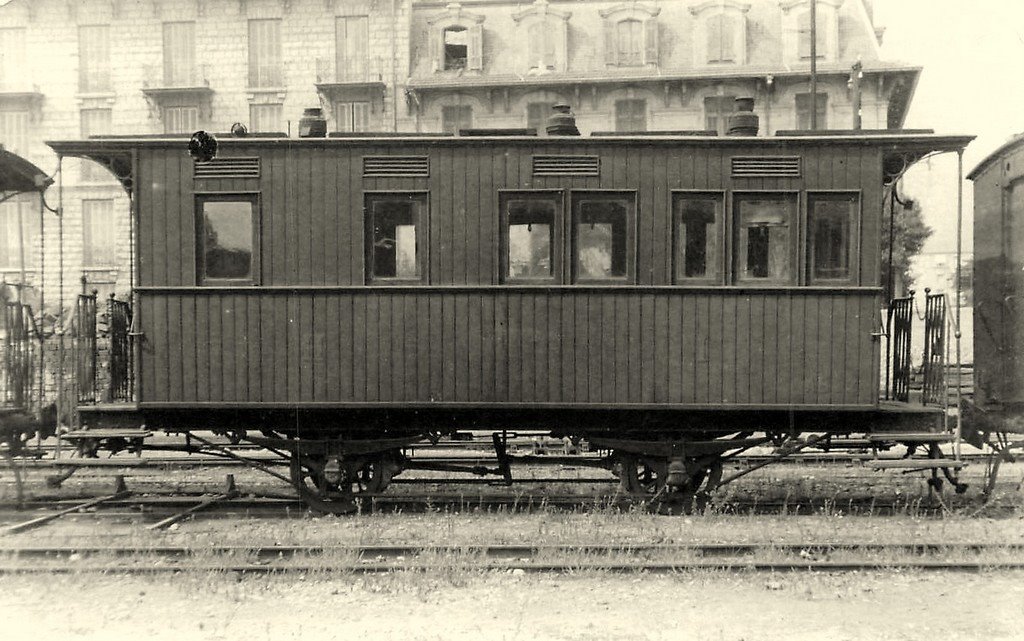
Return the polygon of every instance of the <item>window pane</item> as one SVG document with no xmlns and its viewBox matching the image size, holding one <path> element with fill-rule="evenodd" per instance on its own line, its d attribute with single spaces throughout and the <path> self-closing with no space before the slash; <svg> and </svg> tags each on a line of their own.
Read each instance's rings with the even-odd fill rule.
<svg viewBox="0 0 1024 641">
<path fill-rule="evenodd" d="M 850 278 L 851 235 L 856 217 L 858 200 L 856 195 L 845 194 L 810 196 L 811 236 L 811 262 L 813 279 L 846 279 Z"/>
<path fill-rule="evenodd" d="M 536 199 L 509 200 L 507 207 L 508 219 L 508 264 L 507 278 L 514 279 L 554 278 L 555 225 L 556 203 L 551 199 Z"/>
<path fill-rule="evenodd" d="M 641 65 L 643 43 L 642 24 L 639 20 L 623 20 L 616 25 L 618 45 L 618 65 Z"/>
<path fill-rule="evenodd" d="M 721 200 L 718 196 L 686 195 L 678 195 L 675 202 L 676 238 L 676 248 L 675 267 L 677 280 L 714 278 L 718 276 L 718 241 Z"/>
<path fill-rule="evenodd" d="M 163 24 L 164 83 L 170 87 L 176 87 L 195 86 L 199 84 L 195 72 L 195 22 L 176 22 Z"/>
<path fill-rule="evenodd" d="M 419 279 L 416 227 L 419 203 L 411 199 L 378 199 L 373 201 L 370 211 L 369 232 L 370 247 L 368 253 L 371 278 Z"/>
<path fill-rule="evenodd" d="M 277 87 L 283 85 L 281 58 L 280 19 L 274 19 L 249 20 L 249 87 Z"/>
<path fill-rule="evenodd" d="M 795 198 L 780 198 L 754 197 L 739 199 L 738 206 L 739 217 L 737 256 L 739 280 L 744 281 L 784 283 L 791 281 L 792 274 L 791 241 L 792 222 L 794 218 Z"/>
<path fill-rule="evenodd" d="M 204 236 L 203 241 L 205 278 L 214 279 L 250 279 L 252 275 L 253 229 L 253 202 L 248 201 L 208 201 L 203 203 Z"/>
<path fill-rule="evenodd" d="M 110 91 L 110 56 L 109 25 L 104 25 L 79 26 L 79 88 L 82 93 Z"/>
<path fill-rule="evenodd" d="M 582 280 L 627 278 L 627 232 L 629 205 L 625 200 L 580 200 L 574 227 L 575 237 L 575 272 L 578 279 Z"/>
<path fill-rule="evenodd" d="M 83 231 L 83 265 L 87 267 L 102 267 L 117 266 L 118 262 L 117 257 L 116 232 L 113 205 L 113 201 L 109 199 L 100 200 L 82 200 Z"/>
<path fill-rule="evenodd" d="M 444 44 L 444 70 L 450 70 L 466 69 L 468 55 L 469 33 L 464 27 L 452 27 L 447 29 L 443 32 Z"/>
</svg>

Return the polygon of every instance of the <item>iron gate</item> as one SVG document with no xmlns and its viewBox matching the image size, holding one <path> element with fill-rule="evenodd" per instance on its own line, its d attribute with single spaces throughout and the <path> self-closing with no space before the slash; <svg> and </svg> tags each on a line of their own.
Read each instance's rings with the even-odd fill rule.
<svg viewBox="0 0 1024 641">
<path fill-rule="evenodd" d="M 5 302 L 4 306 L 3 319 L 4 326 L 3 353 L 3 400 L 6 405 L 21 409 L 28 407 L 35 379 L 35 366 L 37 358 L 37 341 L 38 333 L 34 331 L 35 327 L 31 307 L 19 302 Z"/>
<path fill-rule="evenodd" d="M 97 399 L 96 387 L 97 383 L 97 339 L 96 306 L 97 296 L 95 291 L 93 294 L 80 294 L 77 298 L 75 318 L 75 366 L 77 394 L 78 403 L 94 403 Z"/>
<path fill-rule="evenodd" d="M 132 324 L 132 310 L 129 302 L 116 300 L 113 293 L 108 300 L 109 324 L 109 396 L 111 401 L 131 401 L 133 397 L 133 382 L 131 339 L 130 331 Z"/>
<path fill-rule="evenodd" d="M 912 370 L 911 351 L 911 338 L 913 311 L 913 296 L 892 299 L 889 310 L 888 322 L 892 353 L 890 366 L 891 372 L 891 396 L 886 395 L 894 400 L 905 402 L 909 402 L 909 393 Z"/>
<path fill-rule="evenodd" d="M 922 371 L 923 403 L 946 403 L 945 395 L 944 373 L 946 338 L 946 311 L 945 298 L 943 294 L 932 294 L 926 289 L 926 309 L 925 314 L 923 364 Z"/>
</svg>

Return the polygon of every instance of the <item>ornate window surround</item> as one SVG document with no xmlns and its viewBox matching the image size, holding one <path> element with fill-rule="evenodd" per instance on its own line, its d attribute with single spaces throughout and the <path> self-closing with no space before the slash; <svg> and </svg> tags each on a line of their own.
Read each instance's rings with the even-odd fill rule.
<svg viewBox="0 0 1024 641">
<path fill-rule="evenodd" d="M 428 45 L 433 72 L 444 71 L 445 54 L 444 49 L 444 32 L 454 27 L 465 29 L 468 33 L 467 60 L 466 70 L 480 72 L 483 67 L 483 23 L 486 16 L 464 11 L 460 3 L 451 3 L 445 6 L 445 11 L 428 18 L 429 32 Z"/>
<path fill-rule="evenodd" d="M 695 17 L 694 40 L 695 65 L 724 64 L 744 65 L 747 61 L 747 48 L 746 44 L 747 30 L 746 15 L 750 8 L 749 4 L 744 3 L 733 0 L 707 0 L 706 2 L 690 7 L 689 11 Z M 711 18 L 720 15 L 727 16 L 735 19 L 733 38 L 735 49 L 735 59 L 730 62 L 712 62 L 708 46 L 708 22 Z"/>
<path fill-rule="evenodd" d="M 513 19 L 524 36 L 523 41 L 529 41 L 527 35 L 532 25 L 540 23 L 547 23 L 554 27 L 555 41 L 555 58 L 554 71 L 563 72 L 567 71 L 568 52 L 567 47 L 568 21 L 572 14 L 550 8 L 548 0 L 537 0 L 527 8 L 512 14 Z M 535 73 L 543 73 L 550 70 L 540 68 L 538 60 L 529 60 L 531 52 L 526 50 L 522 66 Z"/>
<path fill-rule="evenodd" d="M 662 8 L 634 2 L 619 4 L 598 13 L 604 21 L 604 35 L 603 52 L 606 66 L 620 66 L 616 54 L 618 48 L 616 27 L 619 23 L 629 20 L 637 21 L 643 24 L 642 64 L 657 66 L 658 62 L 659 49 L 658 26 L 657 18 Z"/>
<path fill-rule="evenodd" d="M 809 58 L 801 58 L 799 53 L 800 31 L 800 18 L 811 10 L 809 0 L 780 0 L 779 5 L 782 12 L 783 54 L 785 62 L 809 62 Z M 838 13 L 845 0 L 817 0 L 818 21 L 824 28 L 824 35 L 819 37 L 819 42 L 824 44 L 823 51 L 818 52 L 819 62 L 834 62 L 839 56 L 839 26 Z"/>
</svg>

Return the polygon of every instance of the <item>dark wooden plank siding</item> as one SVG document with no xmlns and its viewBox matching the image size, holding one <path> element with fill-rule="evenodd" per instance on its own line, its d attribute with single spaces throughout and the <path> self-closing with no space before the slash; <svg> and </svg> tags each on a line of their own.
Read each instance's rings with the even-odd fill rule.
<svg viewBox="0 0 1024 641">
<path fill-rule="evenodd" d="M 870 337 L 875 294 L 759 293 L 712 294 L 682 291 L 542 292 L 475 290 L 440 295 L 405 291 L 257 293 L 237 290 L 230 294 L 145 294 L 142 312 L 147 320 L 146 402 L 395 402 L 656 403 L 670 405 L 871 405 L 877 377 L 871 354 L 878 344 Z M 196 337 L 194 355 L 184 356 L 185 337 Z"/>
</svg>

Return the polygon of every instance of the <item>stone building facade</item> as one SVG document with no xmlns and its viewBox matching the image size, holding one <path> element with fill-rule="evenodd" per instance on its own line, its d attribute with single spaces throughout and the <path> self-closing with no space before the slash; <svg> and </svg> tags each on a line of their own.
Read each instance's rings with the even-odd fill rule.
<svg viewBox="0 0 1024 641">
<path fill-rule="evenodd" d="M 504 0 L 467 0 L 460 4 L 420 0 L 14 0 L 0 8 L 0 143 L 52 173 L 59 164 L 43 141 L 106 134 L 187 134 L 198 129 L 224 133 L 238 122 L 257 132 L 279 131 L 294 136 L 304 107 L 322 106 L 332 132 L 454 132 L 467 128 L 541 128 L 554 103 L 567 102 L 575 108 L 581 132 L 723 129 L 735 97 L 754 96 L 763 134 L 810 127 L 809 74 L 809 0 L 594 0 L 515 2 Z M 0 205 L 0 277 L 9 284 L 26 280 L 37 292 L 44 253 L 48 308 L 57 300 L 57 244 L 63 236 L 65 300 L 82 287 L 125 295 L 130 286 L 130 232 L 127 195 L 107 169 L 66 158 L 61 164 L 62 217 L 41 209 L 37 198 L 18 198 Z M 851 65 L 861 60 L 861 112 L 865 129 L 901 127 L 920 69 L 881 60 L 869 0 L 818 0 L 818 127 L 843 130 L 852 126 Z M 46 205 L 57 208 L 57 189 L 49 190 Z"/>
</svg>

